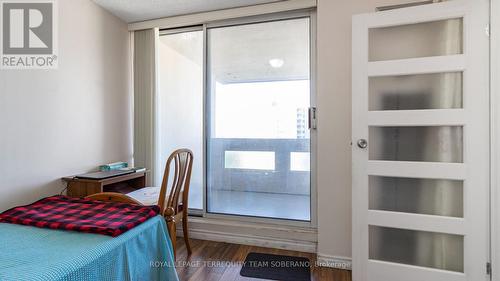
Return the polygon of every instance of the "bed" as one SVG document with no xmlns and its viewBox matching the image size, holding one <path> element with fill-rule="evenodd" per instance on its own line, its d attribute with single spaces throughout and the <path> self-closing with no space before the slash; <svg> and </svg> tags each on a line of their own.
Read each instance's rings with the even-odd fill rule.
<svg viewBox="0 0 500 281">
<path fill-rule="evenodd" d="M 174 265 L 174 261 L 172 248 L 164 217 L 156 216 L 117 237 L 71 231 L 49 229 L 8 223 L 0 223 L 0 280 L 4 281 L 17 280 L 43 281 L 50 280 L 139 280 L 178 280 Z"/>
</svg>

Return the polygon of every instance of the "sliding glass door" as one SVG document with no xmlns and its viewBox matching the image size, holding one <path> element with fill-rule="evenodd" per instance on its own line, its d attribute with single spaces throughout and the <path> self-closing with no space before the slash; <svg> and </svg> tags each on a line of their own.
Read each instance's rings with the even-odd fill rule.
<svg viewBox="0 0 500 281">
<path fill-rule="evenodd" d="M 158 66 L 159 80 L 156 111 L 156 142 L 157 148 L 155 182 L 156 187 L 161 185 L 165 165 L 170 153 L 179 148 L 187 148 L 192 150 L 195 155 L 193 165 L 188 204 L 190 209 L 203 209 L 203 122 L 203 30 L 190 29 L 186 31 L 179 30 L 172 33 L 163 33 L 160 37 L 158 45 L 159 67 Z"/>
<path fill-rule="evenodd" d="M 158 93 L 156 103 L 156 161 L 155 186 L 161 185 L 165 162 L 171 152 L 182 147 L 191 149 L 194 153 L 194 161 L 188 206 L 191 211 L 196 210 L 198 214 L 219 214 L 292 220 L 311 222 L 311 109 L 311 47 L 310 17 L 300 17 L 268 20 L 243 24 L 232 22 L 227 25 L 211 25 L 161 31 L 159 41 Z"/>
<path fill-rule="evenodd" d="M 214 213 L 307 221 L 311 220 L 310 207 L 311 198 L 309 113 L 310 103 L 310 26 L 309 17 L 268 22 L 209 28 L 207 35 L 207 126 L 206 130 L 207 142 L 207 212 Z"/>
</svg>

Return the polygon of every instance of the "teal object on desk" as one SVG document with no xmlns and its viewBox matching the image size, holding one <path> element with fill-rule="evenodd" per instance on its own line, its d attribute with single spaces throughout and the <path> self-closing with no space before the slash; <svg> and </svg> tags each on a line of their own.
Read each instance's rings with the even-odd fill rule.
<svg viewBox="0 0 500 281">
<path fill-rule="evenodd" d="M 117 170 L 121 169 L 126 168 L 128 167 L 128 163 L 124 162 L 114 162 L 116 163 L 112 163 L 103 165 L 102 164 L 99 168 L 100 171 L 108 171 Z"/>
</svg>

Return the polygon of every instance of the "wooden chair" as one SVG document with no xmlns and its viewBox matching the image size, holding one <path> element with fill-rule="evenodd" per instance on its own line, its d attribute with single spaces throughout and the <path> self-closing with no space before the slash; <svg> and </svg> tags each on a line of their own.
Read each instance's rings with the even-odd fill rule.
<svg viewBox="0 0 500 281">
<path fill-rule="evenodd" d="M 112 202 L 127 203 L 132 204 L 143 205 L 142 203 L 135 199 L 125 194 L 113 192 L 105 192 L 101 193 L 98 193 L 87 196 L 84 198 L 91 199 L 101 201 Z M 175 224 L 175 218 L 167 218 L 167 225 L 169 232 L 169 236 L 172 241 L 174 249 L 174 258 L 175 256 L 175 244 L 176 239 Z"/>
<path fill-rule="evenodd" d="M 138 201 L 133 198 L 121 193 L 111 192 L 105 192 L 101 193 L 98 193 L 87 196 L 84 198 L 91 199 L 101 201 L 113 202 L 126 203 L 132 204 L 143 205 Z"/>
<path fill-rule="evenodd" d="M 140 202 L 145 201 L 150 204 L 154 201 L 160 206 L 160 209 L 166 219 L 175 255 L 176 249 L 176 223 L 182 221 L 183 234 L 188 254 L 192 252 L 189 240 L 188 223 L 188 200 L 189 190 L 193 160 L 193 154 L 191 150 L 187 149 L 178 149 L 171 154 L 167 160 L 163 177 L 161 188 L 148 187 L 129 193 L 129 196 Z M 149 192 L 149 195 L 158 196 L 157 199 L 145 198 L 139 198 L 142 190 Z M 174 165 L 173 173 L 170 186 L 168 186 L 171 169 L 171 165 Z M 169 193 L 167 198 L 167 192 Z"/>
</svg>

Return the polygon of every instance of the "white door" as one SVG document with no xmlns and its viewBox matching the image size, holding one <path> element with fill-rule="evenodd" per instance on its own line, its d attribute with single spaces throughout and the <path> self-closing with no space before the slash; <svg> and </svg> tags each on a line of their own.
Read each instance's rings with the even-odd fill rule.
<svg viewBox="0 0 500 281">
<path fill-rule="evenodd" d="M 488 37 L 486 31 L 489 18 L 488 0 L 456 0 L 446 2 L 353 16 L 353 117 L 352 121 L 353 193 L 353 281 L 417 281 L 464 280 L 473 281 L 490 280 L 485 267 L 489 259 L 489 138 Z"/>
</svg>

